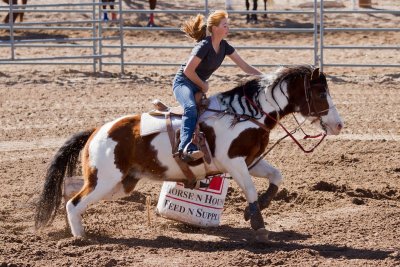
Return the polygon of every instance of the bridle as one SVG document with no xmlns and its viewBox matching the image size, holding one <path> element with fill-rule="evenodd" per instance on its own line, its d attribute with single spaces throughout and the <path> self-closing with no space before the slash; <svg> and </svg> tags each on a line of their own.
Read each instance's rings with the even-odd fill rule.
<svg viewBox="0 0 400 267">
<path fill-rule="evenodd" d="M 320 117 L 327 114 L 329 112 L 330 108 L 325 109 L 320 111 L 315 111 L 315 105 L 315 101 L 312 96 L 311 85 L 310 80 L 305 78 L 304 79 L 304 87 L 306 103 L 308 111 L 307 117 Z M 328 94 L 328 90 L 329 89 L 325 88 L 325 92 L 320 95 L 321 98 L 326 98 Z M 312 112 L 311 107 L 314 107 L 313 111 Z"/>
<path fill-rule="evenodd" d="M 270 149 L 265 152 L 255 161 L 249 166 L 249 170 L 253 167 L 263 158 L 280 142 L 287 137 L 290 137 L 301 150 L 305 153 L 310 153 L 314 151 L 322 142 L 326 138 L 326 131 L 324 126 L 321 120 L 321 116 L 326 115 L 329 111 L 330 108 L 320 111 L 316 112 L 311 110 L 311 106 L 314 106 L 314 101 L 311 92 L 311 87 L 310 80 L 305 77 L 304 80 L 304 87 L 307 107 L 308 107 L 308 116 L 315 116 L 321 121 L 321 125 L 324 129 L 325 133 L 321 133 L 316 135 L 310 135 L 305 133 L 301 126 L 305 122 L 299 123 L 295 116 L 294 118 L 298 126 L 294 130 L 290 131 L 277 119 L 276 119 L 268 113 L 266 112 L 257 104 L 245 94 L 245 87 L 243 87 L 243 94 L 245 98 L 250 104 L 254 108 L 272 120 L 282 128 L 287 134 L 279 139 Z M 320 138 L 317 144 L 316 144 L 310 149 L 305 149 L 300 143 L 300 142 L 292 135 L 300 129 L 304 135 L 303 139 Z M 263 124 L 263 129 L 267 128 Z"/>
<path fill-rule="evenodd" d="M 322 123 L 321 116 L 325 115 L 329 112 L 330 108 L 320 111 L 312 111 L 310 107 L 315 106 L 313 96 L 312 98 L 310 80 L 304 77 L 304 87 L 306 100 L 306 104 L 308 109 L 308 116 L 317 117 L 320 121 L 322 127 L 326 132 L 315 135 L 310 135 L 305 133 L 301 126 L 305 122 L 299 123 L 295 116 L 294 118 L 298 126 L 294 130 L 290 131 L 279 121 L 278 116 L 275 118 L 261 108 L 258 103 L 256 103 L 246 95 L 245 90 L 245 86 L 243 86 L 243 95 L 250 105 L 256 110 L 262 114 L 269 118 L 281 127 L 285 131 L 286 135 L 282 137 L 275 142 L 272 147 L 265 152 L 256 160 L 249 165 L 248 169 L 251 169 L 253 167 L 263 158 L 278 144 L 285 138 L 290 137 L 301 150 L 305 153 L 311 153 L 320 145 L 327 135 L 325 127 Z M 213 112 L 226 114 L 233 115 L 238 123 L 240 119 L 249 120 L 263 129 L 269 133 L 270 130 L 265 124 L 261 123 L 256 119 L 249 115 L 243 114 L 239 114 L 232 112 L 228 110 L 217 110 L 206 108 L 206 110 Z M 303 139 L 321 138 L 313 147 L 309 149 L 305 149 L 300 143 L 294 136 L 293 134 L 300 130 L 304 135 Z M 328 93 L 326 88 L 327 95 Z"/>
</svg>

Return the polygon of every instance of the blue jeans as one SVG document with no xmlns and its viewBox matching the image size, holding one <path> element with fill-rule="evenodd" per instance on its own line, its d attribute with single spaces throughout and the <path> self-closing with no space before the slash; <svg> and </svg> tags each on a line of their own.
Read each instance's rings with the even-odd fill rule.
<svg viewBox="0 0 400 267">
<path fill-rule="evenodd" d="M 183 150 L 186 146 L 191 140 L 196 127 L 197 119 L 198 114 L 195 99 L 195 93 L 200 90 L 197 86 L 182 73 L 178 73 L 174 78 L 173 87 L 173 92 L 177 100 L 184 109 L 184 113 L 182 119 L 181 129 L 180 134 L 180 142 L 178 150 Z"/>
</svg>

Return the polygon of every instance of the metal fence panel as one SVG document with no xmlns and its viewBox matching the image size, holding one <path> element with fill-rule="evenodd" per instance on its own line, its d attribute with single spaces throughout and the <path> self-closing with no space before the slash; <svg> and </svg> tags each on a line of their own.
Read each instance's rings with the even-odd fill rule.
<svg viewBox="0 0 400 267">
<path fill-rule="evenodd" d="M 400 32 L 400 27 L 393 28 L 389 28 L 353 27 L 342 27 L 333 28 L 325 27 L 325 17 L 331 14 L 387 14 L 400 15 L 400 10 L 378 10 L 374 9 L 362 10 L 326 10 L 324 7 L 324 0 L 320 0 L 320 57 L 319 62 L 321 70 L 325 67 L 400 67 L 400 64 L 376 64 L 368 63 L 364 64 L 358 63 L 347 63 L 339 62 L 331 63 L 326 61 L 324 57 L 324 52 L 335 49 L 349 49 L 372 50 L 400 50 L 400 46 L 392 45 L 377 45 L 373 46 L 369 45 L 325 45 L 325 33 L 330 32 L 367 32 L 365 33 L 374 32 Z"/>
<path fill-rule="evenodd" d="M 122 73 L 127 65 L 148 66 L 176 66 L 181 64 L 173 62 L 148 62 L 128 61 L 124 51 L 138 49 L 189 49 L 193 46 L 183 45 L 159 44 L 128 44 L 124 42 L 124 33 L 138 31 L 152 31 L 175 32 L 180 30 L 175 27 L 138 27 L 125 25 L 123 17 L 127 14 L 143 14 L 154 13 L 177 14 L 195 14 L 202 13 L 207 15 L 210 9 L 209 2 L 205 0 L 203 9 L 184 10 L 178 9 L 161 10 L 123 9 L 123 1 L 118 1 L 114 3 L 119 16 L 117 23 L 107 24 L 102 18 L 102 3 L 97 0 L 86 0 L 89 2 L 72 4 L 66 3 L 39 5 L 18 5 L 0 6 L 0 12 L 10 12 L 10 21 L 12 21 L 15 13 L 22 9 L 26 12 L 38 12 L 67 13 L 74 12 L 87 15 L 91 19 L 38 22 L 31 22 L 0 24 L 0 30 L 5 30 L 9 32 L 9 40 L 0 41 L 0 48 L 10 48 L 9 58 L 0 58 L 0 64 L 29 64 L 70 65 L 92 65 L 94 71 L 103 71 L 103 66 L 112 65 L 119 65 Z M 231 32 L 264 32 L 301 33 L 311 34 L 313 39 L 312 44 L 279 46 L 275 45 L 240 45 L 235 47 L 240 49 L 255 50 L 309 50 L 314 52 L 311 61 L 322 69 L 326 67 L 400 67 L 400 64 L 368 64 L 333 62 L 328 62 L 325 57 L 324 51 L 343 49 L 400 50 L 400 45 L 336 45 L 326 44 L 325 34 L 329 32 L 353 31 L 370 32 L 399 32 L 400 28 L 336 27 L 325 27 L 325 17 L 331 14 L 387 14 L 400 15 L 400 10 L 333 10 L 324 8 L 324 0 L 313 0 L 313 10 L 287 10 L 247 11 L 241 10 L 229 11 L 230 14 L 301 14 L 311 16 L 314 26 L 307 28 L 264 28 L 260 27 L 238 28 L 232 28 Z M 45 30 L 90 32 L 92 36 L 81 38 L 57 38 L 25 39 L 17 38 L 15 31 Z M 72 50 L 70 55 L 64 56 L 20 57 L 16 56 L 16 50 L 21 48 L 64 48 Z M 91 54 L 73 54 L 75 48 L 90 49 Z M 279 64 L 252 64 L 259 67 L 266 66 L 286 65 L 283 62 Z M 104 34 L 109 31 L 118 33 L 111 37 Z M 113 53 L 103 54 L 105 49 L 114 51 Z M 231 64 L 224 64 L 224 66 L 234 66 Z M 111 58 L 115 61 L 107 61 Z"/>
</svg>

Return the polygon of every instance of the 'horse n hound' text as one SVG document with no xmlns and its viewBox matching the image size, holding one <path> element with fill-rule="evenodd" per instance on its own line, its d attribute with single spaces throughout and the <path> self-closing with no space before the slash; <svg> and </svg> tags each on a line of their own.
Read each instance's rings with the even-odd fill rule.
<svg viewBox="0 0 400 267">
<path fill-rule="evenodd" d="M 259 159 L 268 145 L 270 132 L 282 118 L 292 113 L 300 114 L 312 123 L 318 126 L 328 135 L 338 135 L 344 126 L 330 95 L 326 78 L 324 74 L 310 66 L 295 66 L 297 67 L 281 68 L 271 74 L 258 79 L 249 81 L 231 90 L 210 96 L 210 103 L 218 102 L 221 113 L 217 111 L 200 122 L 200 129 L 204 134 L 213 159 L 209 165 L 201 159 L 190 163 L 190 169 L 198 180 L 219 173 L 228 173 L 243 191 L 249 205 L 244 214 L 246 220 L 250 220 L 251 227 L 256 231 L 256 240 L 267 240 L 267 233 L 261 211 L 268 207 L 283 179 L 281 172 L 263 159 Z M 126 195 L 132 192 L 140 179 L 145 178 L 153 180 L 183 182 L 187 179 L 171 154 L 172 149 L 167 131 L 144 136 L 140 136 L 141 115 L 129 115 L 107 123 L 98 128 L 80 132 L 71 137 L 59 150 L 53 159 L 47 171 L 45 184 L 38 205 L 35 220 L 36 228 L 48 225 L 54 217 L 61 203 L 62 195 L 62 184 L 65 176 L 71 176 L 71 172 L 75 167 L 81 150 L 82 171 L 85 182 L 83 188 L 71 199 L 66 204 L 69 225 L 74 236 L 83 236 L 82 215 L 89 205 L 115 194 Z M 269 178 L 269 188 L 258 195 L 251 176 Z"/>
<path fill-rule="evenodd" d="M 185 188 L 183 184 L 172 182 L 164 182 L 160 194 L 157 206 L 157 211 L 161 216 L 193 225 L 204 227 L 214 227 L 219 225 L 229 185 L 229 181 L 225 175 L 218 175 L 208 178 L 207 188 L 191 189 Z"/>
</svg>

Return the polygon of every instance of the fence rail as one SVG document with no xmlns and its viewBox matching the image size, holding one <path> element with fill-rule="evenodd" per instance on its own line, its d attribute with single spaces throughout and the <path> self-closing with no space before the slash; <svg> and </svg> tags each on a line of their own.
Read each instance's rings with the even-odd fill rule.
<svg viewBox="0 0 400 267">
<path fill-rule="evenodd" d="M 191 49 L 193 46 L 166 44 L 129 44 L 124 42 L 124 33 L 131 31 L 152 31 L 177 32 L 180 28 L 172 27 L 141 27 L 124 25 L 124 16 L 128 14 L 147 14 L 152 13 L 175 14 L 207 14 L 209 10 L 208 0 L 204 0 L 204 9 L 182 10 L 175 9 L 163 10 L 144 10 L 124 9 L 122 1 L 115 2 L 116 12 L 119 16 L 118 20 L 111 25 L 105 23 L 102 17 L 103 13 L 102 4 L 99 0 L 92 0 L 92 2 L 71 4 L 67 3 L 39 5 L 18 5 L 0 6 L 0 14 L 10 12 L 10 22 L 16 14 L 22 10 L 26 13 L 72 13 L 87 14 L 88 18 L 81 20 L 72 20 L 16 23 L 0 24 L 0 30 L 9 32 L 9 39 L 0 40 L 0 49 L 10 48 L 9 58 L 0 58 L 0 65 L 25 64 L 56 65 L 93 65 L 93 71 L 101 71 L 104 66 L 110 65 L 119 66 L 122 73 L 126 65 L 149 66 L 176 66 L 181 64 L 173 62 L 150 62 L 128 61 L 125 55 L 125 51 L 137 49 Z M 400 64 L 365 64 L 334 62 L 329 62 L 325 57 L 325 51 L 343 49 L 380 50 L 400 50 L 400 46 L 394 45 L 337 45 L 327 44 L 325 38 L 326 33 L 335 32 L 351 32 L 355 31 L 368 32 L 399 32 L 400 28 L 375 28 L 325 27 L 325 18 L 332 14 L 387 14 L 400 15 L 400 10 L 324 10 L 324 0 L 313 0 L 313 8 L 306 10 L 281 10 L 255 11 L 233 10 L 228 12 L 232 14 L 288 14 L 309 16 L 312 21 L 312 27 L 304 28 L 264 28 L 260 27 L 240 28 L 231 28 L 230 32 L 259 32 L 268 33 L 273 32 L 303 34 L 310 34 L 312 40 L 309 44 L 297 45 L 240 45 L 235 48 L 246 50 L 310 50 L 313 55 L 308 59 L 311 65 L 319 65 L 322 69 L 326 66 L 333 67 L 400 67 Z M 27 31 L 38 30 L 77 31 L 90 33 L 90 37 L 80 38 L 64 38 L 22 39 L 16 36 L 16 31 Z M 71 53 L 67 56 L 23 57 L 16 57 L 16 50 L 20 48 L 62 48 L 71 49 Z M 75 48 L 87 49 L 92 51 L 84 54 L 73 54 Z M 282 62 L 275 64 L 251 64 L 260 67 L 267 67 L 279 65 L 289 65 Z M 118 33 L 111 37 L 104 34 L 108 32 Z M 104 49 L 114 52 L 105 54 Z M 234 66 L 231 64 L 224 64 L 224 66 Z M 109 62 L 105 59 L 115 59 Z"/>
<path fill-rule="evenodd" d="M 400 10 L 372 10 L 374 9 L 366 10 L 324 10 L 324 0 L 320 0 L 320 51 L 319 64 L 322 70 L 325 66 L 330 67 L 396 67 L 400 67 L 400 64 L 367 64 L 345 63 L 327 63 L 324 57 L 324 54 L 327 50 L 340 49 L 383 50 L 400 50 L 400 46 L 391 46 L 379 45 L 373 46 L 369 45 L 365 46 L 345 45 L 325 45 L 325 32 L 352 32 L 356 31 L 367 32 L 396 32 L 400 31 L 400 27 L 394 28 L 352 28 L 348 27 L 338 28 L 333 28 L 325 27 L 325 16 L 332 14 L 389 14 L 398 15 L 400 14 Z"/>
</svg>

